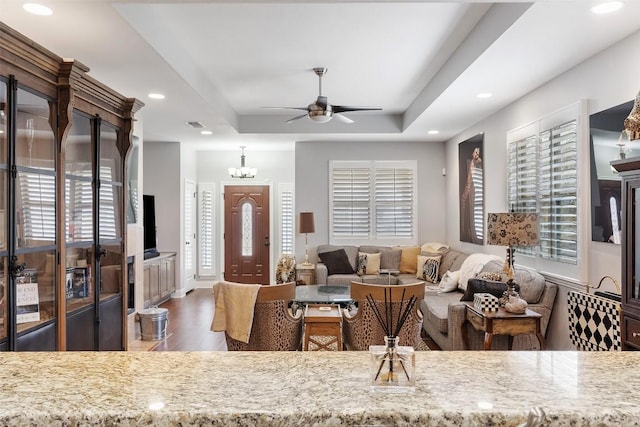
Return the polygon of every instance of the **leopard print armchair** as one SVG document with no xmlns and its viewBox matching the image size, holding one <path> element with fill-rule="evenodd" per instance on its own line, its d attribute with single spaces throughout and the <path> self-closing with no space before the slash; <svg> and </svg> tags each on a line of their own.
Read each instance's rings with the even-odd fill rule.
<svg viewBox="0 0 640 427">
<path fill-rule="evenodd" d="M 300 350 L 301 346 L 303 318 L 301 309 L 292 314 L 287 304 L 295 298 L 295 283 L 291 282 L 283 285 L 263 285 L 259 290 L 254 309 L 254 315 L 251 332 L 248 343 L 236 340 L 225 334 L 227 345 L 229 351 L 293 351 Z"/>
<path fill-rule="evenodd" d="M 368 284 L 356 282 L 351 282 L 351 296 L 357 304 L 357 310 L 344 310 L 343 327 L 344 346 L 347 350 L 368 351 L 370 345 L 384 345 L 385 332 L 376 317 L 373 309 L 366 296 L 370 294 L 380 313 L 385 313 L 386 309 L 384 294 L 385 288 L 393 290 L 391 296 L 392 314 L 394 321 L 398 319 L 400 312 L 405 310 L 409 297 L 415 296 L 418 300 L 403 325 L 398 336 L 400 345 L 418 347 L 421 341 L 420 335 L 423 317 L 419 309 L 421 301 L 424 297 L 424 282 L 406 285 L 393 285 L 389 286 Z M 404 291 L 404 303 L 402 301 L 403 289 Z"/>
</svg>

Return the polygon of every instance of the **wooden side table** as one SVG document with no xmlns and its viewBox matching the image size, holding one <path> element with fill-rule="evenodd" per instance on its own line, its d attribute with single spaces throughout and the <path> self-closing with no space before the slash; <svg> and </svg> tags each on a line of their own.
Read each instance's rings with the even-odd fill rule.
<svg viewBox="0 0 640 427">
<path fill-rule="evenodd" d="M 317 346 L 317 350 L 331 350 L 330 345 L 337 344 L 337 351 L 342 351 L 342 314 L 338 305 L 310 304 L 306 306 L 304 316 L 304 325 L 305 329 L 303 350 L 309 351 L 309 342 Z M 315 338 L 319 336 L 332 337 L 328 340 L 319 340 Z"/>
<path fill-rule="evenodd" d="M 466 308 L 466 319 L 462 326 L 462 336 L 465 348 L 469 349 L 466 327 L 466 322 L 471 323 L 474 329 L 485 333 L 484 346 L 484 350 L 490 350 L 492 342 L 493 335 L 509 335 L 509 350 L 511 350 L 514 336 L 522 334 L 535 334 L 540 344 L 541 351 L 545 349 L 545 339 L 541 332 L 541 315 L 529 309 L 523 314 L 516 314 L 508 312 L 503 308 L 499 308 L 497 312 L 492 312 L 479 310 L 471 303 L 465 302 Z"/>
<path fill-rule="evenodd" d="M 316 268 L 315 264 L 298 264 L 296 267 L 296 282 L 298 283 L 302 282 L 302 284 L 307 285 L 311 285 L 315 284 L 315 268 Z"/>
</svg>

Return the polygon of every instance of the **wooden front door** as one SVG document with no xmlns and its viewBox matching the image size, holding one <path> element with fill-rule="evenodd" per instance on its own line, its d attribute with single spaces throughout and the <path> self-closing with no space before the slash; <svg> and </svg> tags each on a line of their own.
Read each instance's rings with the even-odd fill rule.
<svg viewBox="0 0 640 427">
<path fill-rule="evenodd" d="M 224 274 L 225 280 L 244 283 L 268 284 L 270 268 L 269 263 L 270 244 L 269 225 L 269 186 L 225 186 L 224 194 L 225 206 L 225 269 Z"/>
</svg>

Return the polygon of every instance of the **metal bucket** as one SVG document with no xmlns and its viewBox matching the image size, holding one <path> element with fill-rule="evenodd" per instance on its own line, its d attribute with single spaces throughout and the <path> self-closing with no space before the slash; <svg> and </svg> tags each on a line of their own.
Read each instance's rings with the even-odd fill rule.
<svg viewBox="0 0 640 427">
<path fill-rule="evenodd" d="M 162 340 L 166 338 L 166 334 L 169 321 L 168 318 L 168 309 L 164 308 L 152 307 L 152 308 L 141 310 L 138 314 L 138 318 L 140 322 L 141 336 L 143 340 L 151 341 L 156 340 Z"/>
</svg>

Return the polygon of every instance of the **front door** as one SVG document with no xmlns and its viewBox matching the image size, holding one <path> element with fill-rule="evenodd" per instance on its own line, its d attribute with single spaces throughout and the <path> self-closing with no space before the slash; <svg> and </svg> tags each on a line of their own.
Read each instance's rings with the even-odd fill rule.
<svg viewBox="0 0 640 427">
<path fill-rule="evenodd" d="M 269 261 L 270 244 L 269 225 L 269 186 L 225 186 L 224 196 L 225 212 L 225 270 L 224 274 L 225 280 L 242 283 L 269 284 Z"/>
</svg>

